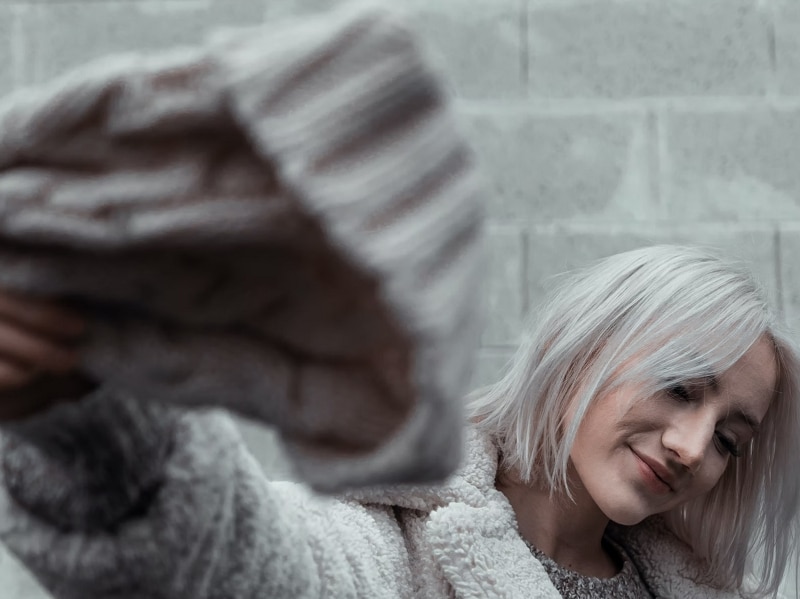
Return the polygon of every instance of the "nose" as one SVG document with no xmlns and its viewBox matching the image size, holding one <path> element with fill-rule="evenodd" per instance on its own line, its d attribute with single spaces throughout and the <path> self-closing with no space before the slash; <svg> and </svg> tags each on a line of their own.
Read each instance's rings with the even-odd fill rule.
<svg viewBox="0 0 800 599">
<path fill-rule="evenodd" d="M 675 416 L 670 424 L 662 434 L 662 445 L 672 453 L 675 460 L 691 473 L 696 473 L 702 464 L 707 450 L 713 439 L 715 423 L 699 410 Z"/>
</svg>

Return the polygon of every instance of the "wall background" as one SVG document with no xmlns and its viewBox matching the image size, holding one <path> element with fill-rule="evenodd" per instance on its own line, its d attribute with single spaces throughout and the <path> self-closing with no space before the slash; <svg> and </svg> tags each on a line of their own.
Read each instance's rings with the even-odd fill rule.
<svg viewBox="0 0 800 599">
<path fill-rule="evenodd" d="M 394 0 L 409 11 L 412 21 L 440 58 L 443 69 L 458 98 L 458 109 L 484 163 L 493 194 L 490 206 L 492 267 L 487 273 L 491 311 L 474 383 L 492 381 L 514 349 L 525 315 L 547 289 L 550 276 L 594 258 L 653 242 L 694 242 L 715 245 L 750 262 L 785 320 L 800 331 L 800 130 L 800 0 Z M 246 25 L 321 9 L 339 2 L 319 0 L 0 0 L 0 94 L 44 81 L 90 59 L 117 51 L 148 50 L 201 41 L 208 30 L 225 25 Z M 0 550 L 0 599 L 40 599 L 46 596 L 10 556 Z M 244 424 L 246 437 L 269 471 L 284 474 L 270 435 Z"/>
</svg>

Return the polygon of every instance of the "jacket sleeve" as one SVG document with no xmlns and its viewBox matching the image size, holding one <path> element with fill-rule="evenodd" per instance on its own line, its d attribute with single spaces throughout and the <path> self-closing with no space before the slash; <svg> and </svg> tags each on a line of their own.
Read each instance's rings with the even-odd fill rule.
<svg viewBox="0 0 800 599">
<path fill-rule="evenodd" d="M 220 411 L 185 412 L 98 393 L 77 404 L 65 405 L 3 433 L 0 503 L 0 538 L 57 599 L 100 598 L 235 599 L 404 596 L 401 590 L 409 585 L 407 560 L 401 533 L 390 511 L 315 496 L 298 484 L 267 482 L 257 463 L 244 447 L 232 422 Z"/>
</svg>

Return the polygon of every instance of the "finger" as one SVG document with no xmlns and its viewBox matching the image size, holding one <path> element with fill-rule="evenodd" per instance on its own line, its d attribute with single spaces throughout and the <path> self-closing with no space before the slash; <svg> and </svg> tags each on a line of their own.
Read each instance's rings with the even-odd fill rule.
<svg viewBox="0 0 800 599">
<path fill-rule="evenodd" d="M 22 367 L 36 371 L 42 371 L 65 372 L 74 368 L 78 361 L 78 356 L 75 350 L 48 338 L 22 329 L 5 321 L 0 320 L 0 356 L 5 357 L 4 362 L 18 363 Z"/>
<path fill-rule="evenodd" d="M 35 371 L 20 364 L 4 360 L 0 360 L 0 390 L 15 389 L 23 386 L 31 381 L 36 375 Z M 4 399 L 2 403 L 7 404 L 8 402 Z"/>
<path fill-rule="evenodd" d="M 81 372 L 74 372 L 63 374 L 40 374 L 27 372 L 23 376 L 27 379 L 22 388 L 0 389 L 0 403 L 11 400 L 19 400 L 32 403 L 36 405 L 43 404 L 77 401 L 97 388 L 97 383 Z"/>
<path fill-rule="evenodd" d="M 36 414 L 57 404 L 77 401 L 95 389 L 98 384 L 81 373 L 41 375 L 22 369 L 17 365 L 0 362 L 0 423 Z M 8 383 L 17 382 L 14 386 L 3 386 L 3 381 Z"/>
<path fill-rule="evenodd" d="M 56 402 L 42 398 L 36 398 L 32 400 L 24 397 L 15 397 L 12 392 L 6 397 L 0 399 L 0 423 L 20 419 L 31 416 L 44 410 Z M 23 386 L 19 386 L 15 389 L 21 389 Z"/>
<path fill-rule="evenodd" d="M 20 324 L 35 331 L 48 335 L 69 338 L 75 338 L 84 332 L 86 324 L 84 319 L 72 311 L 68 310 L 53 302 L 41 299 L 18 295 L 7 291 L 0 291 L 0 317 Z"/>
</svg>

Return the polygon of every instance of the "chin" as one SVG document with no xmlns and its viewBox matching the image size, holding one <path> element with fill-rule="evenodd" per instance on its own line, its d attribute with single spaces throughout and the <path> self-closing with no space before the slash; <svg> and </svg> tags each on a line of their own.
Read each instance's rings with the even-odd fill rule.
<svg viewBox="0 0 800 599">
<path fill-rule="evenodd" d="M 621 517 L 609 517 L 609 520 L 619 525 L 626 526 L 633 526 L 638 524 L 645 520 L 650 514 L 642 515 L 636 515 L 628 514 Z"/>
<path fill-rule="evenodd" d="M 622 506 L 618 504 L 608 509 L 601 509 L 609 520 L 617 524 L 625 526 L 633 526 L 640 523 L 653 514 L 650 510 L 642 509 L 642 506 Z"/>
</svg>

